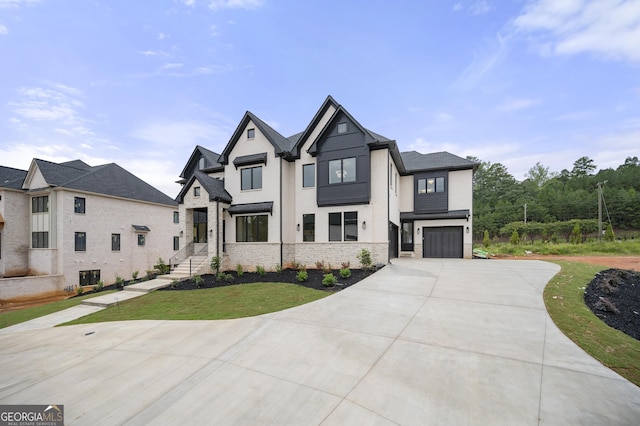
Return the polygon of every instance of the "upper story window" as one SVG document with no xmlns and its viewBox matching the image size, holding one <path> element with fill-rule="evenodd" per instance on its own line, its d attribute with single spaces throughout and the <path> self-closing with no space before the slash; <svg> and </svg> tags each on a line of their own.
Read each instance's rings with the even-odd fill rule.
<svg viewBox="0 0 640 426">
<path fill-rule="evenodd" d="M 75 251 L 86 251 L 86 233 L 84 232 L 75 232 Z"/>
<path fill-rule="evenodd" d="M 241 169 L 241 190 L 253 190 L 262 188 L 262 166 L 256 166 L 258 167 L 253 167 Z"/>
<path fill-rule="evenodd" d="M 254 139 L 255 137 L 255 129 L 253 128 L 249 129 L 247 129 L 247 139 Z"/>
<path fill-rule="evenodd" d="M 138 246 L 144 246 L 145 244 L 145 234 L 137 234 L 137 238 Z"/>
<path fill-rule="evenodd" d="M 354 157 L 329 161 L 329 184 L 347 183 L 356 181 L 356 158 Z"/>
<path fill-rule="evenodd" d="M 346 133 L 348 129 L 348 126 L 346 122 L 342 122 L 344 123 L 338 123 L 337 128 L 337 133 L 339 134 Z"/>
<path fill-rule="evenodd" d="M 314 187 L 315 185 L 315 164 L 307 164 L 303 165 L 303 187 Z"/>
<path fill-rule="evenodd" d="M 32 198 L 32 213 L 41 213 L 48 212 L 49 205 L 48 200 L 48 196 L 38 196 Z"/>
<path fill-rule="evenodd" d="M 49 248 L 49 233 L 47 232 L 32 232 L 32 248 Z"/>
<path fill-rule="evenodd" d="M 114 251 L 120 251 L 120 234 L 111 234 L 111 250 Z"/>
<path fill-rule="evenodd" d="M 74 212 L 80 214 L 85 214 L 85 209 L 86 199 L 82 197 L 75 197 L 74 200 Z"/>
<path fill-rule="evenodd" d="M 436 178 L 418 179 L 418 194 L 433 193 L 445 192 L 445 177 L 434 177 Z"/>
<path fill-rule="evenodd" d="M 200 192 L 201 188 L 199 187 L 194 187 L 193 190 L 193 194 L 195 197 L 199 197 L 200 196 Z"/>
<path fill-rule="evenodd" d="M 203 170 L 204 169 L 206 165 L 206 161 L 204 157 L 201 157 L 198 162 L 198 168 L 199 170 Z"/>
<path fill-rule="evenodd" d="M 173 213 L 173 223 L 179 223 L 179 212 L 175 211 Z"/>
</svg>

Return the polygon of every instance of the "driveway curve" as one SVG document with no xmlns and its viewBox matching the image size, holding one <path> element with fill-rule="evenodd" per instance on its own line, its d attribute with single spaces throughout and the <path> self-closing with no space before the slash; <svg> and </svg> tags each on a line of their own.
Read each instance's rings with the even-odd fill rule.
<svg viewBox="0 0 640 426">
<path fill-rule="evenodd" d="M 293 425 L 398 424 L 612 425 L 640 424 L 640 389 L 590 357 L 559 331 L 545 311 L 541 292 L 560 267 L 537 260 L 525 261 L 426 259 L 398 259 L 369 278 L 328 298 L 281 312 L 244 319 L 217 321 L 139 321 L 93 324 L 0 334 L 0 404 L 64 404 L 66 424 L 226 424 L 289 424 Z"/>
</svg>

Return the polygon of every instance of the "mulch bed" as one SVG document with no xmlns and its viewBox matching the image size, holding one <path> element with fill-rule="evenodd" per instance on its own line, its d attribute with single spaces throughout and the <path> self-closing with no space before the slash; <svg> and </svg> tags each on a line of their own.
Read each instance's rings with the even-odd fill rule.
<svg viewBox="0 0 640 426">
<path fill-rule="evenodd" d="M 337 282 L 335 286 L 327 287 L 322 282 L 325 272 L 315 269 L 307 269 L 308 277 L 306 281 L 300 283 L 297 277 L 298 270 L 286 269 L 280 272 L 266 272 L 263 276 L 255 272 L 245 272 L 240 276 L 234 271 L 225 272 L 234 278 L 230 280 L 217 280 L 215 274 L 206 274 L 202 275 L 203 281 L 199 288 L 192 278 L 175 283 L 159 291 L 193 290 L 200 288 L 213 288 L 239 284 L 263 282 L 280 282 L 296 284 L 309 288 L 325 291 L 334 292 L 344 289 L 360 281 L 375 272 L 374 270 L 351 269 L 351 275 L 347 278 L 341 278 L 339 270 L 333 270 L 332 273 L 337 278 Z"/>
<path fill-rule="evenodd" d="M 640 341 L 640 272 L 618 269 L 609 269 L 599 272 L 585 289 L 584 298 L 586 305 L 601 319 L 609 326 L 615 328 Z"/>
</svg>

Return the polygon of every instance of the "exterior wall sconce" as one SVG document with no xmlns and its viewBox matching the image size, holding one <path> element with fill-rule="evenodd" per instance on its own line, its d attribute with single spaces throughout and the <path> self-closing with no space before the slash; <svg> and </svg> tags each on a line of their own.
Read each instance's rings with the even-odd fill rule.
<svg viewBox="0 0 640 426">
<path fill-rule="evenodd" d="M 417 228 L 417 233 L 419 236 L 420 232 L 420 228 Z"/>
<path fill-rule="evenodd" d="M 180 237 L 182 237 L 184 233 L 185 232 L 181 230 L 179 234 L 180 234 Z"/>
<path fill-rule="evenodd" d="M 466 233 L 469 233 L 470 231 L 470 229 L 467 225 L 466 229 Z"/>
<path fill-rule="evenodd" d="M 366 229 L 366 221 L 363 221 L 362 224 L 362 229 Z"/>
<path fill-rule="evenodd" d="M 297 224 L 297 231 L 300 231 L 300 224 Z"/>
<path fill-rule="evenodd" d="M 468 212 L 465 217 L 466 217 L 466 221 L 468 222 L 470 217 L 470 215 Z"/>
<path fill-rule="evenodd" d="M 213 231 L 211 228 L 209 231 L 209 235 L 212 236 L 213 232 Z"/>
</svg>

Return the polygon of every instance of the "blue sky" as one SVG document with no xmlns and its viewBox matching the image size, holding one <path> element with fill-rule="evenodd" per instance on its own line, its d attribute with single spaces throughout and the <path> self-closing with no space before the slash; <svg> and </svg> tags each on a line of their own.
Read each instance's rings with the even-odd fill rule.
<svg viewBox="0 0 640 426">
<path fill-rule="evenodd" d="M 47 0 L 0 0 L 0 165 L 26 169 L 33 157 L 59 162 L 78 158 L 92 165 L 115 162 L 173 197 L 180 187 L 174 183 L 197 143 L 220 153 L 247 109 L 287 137 L 304 129 L 328 94 L 345 107 L 363 126 L 397 141 L 401 151 L 446 152 L 504 164 L 519 181 L 538 160 L 552 171 L 571 169 L 574 161 L 583 155 L 593 159 L 598 168 L 617 167 L 629 156 L 640 156 L 640 0 L 512 0 L 428 1 L 171 0 L 143 1 L 119 0 L 55 1 Z"/>
</svg>

